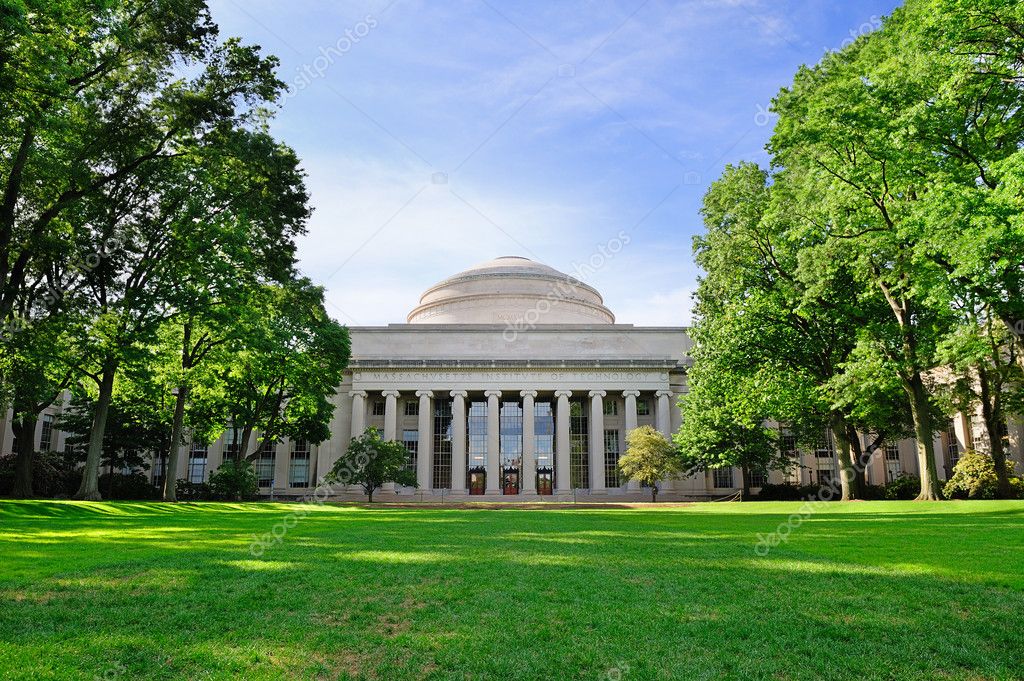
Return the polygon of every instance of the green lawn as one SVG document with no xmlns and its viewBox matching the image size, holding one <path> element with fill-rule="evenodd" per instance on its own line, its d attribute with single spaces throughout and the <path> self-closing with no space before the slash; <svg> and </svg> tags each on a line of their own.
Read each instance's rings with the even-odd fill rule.
<svg viewBox="0 0 1024 681">
<path fill-rule="evenodd" d="M 273 531 L 297 505 L 0 502 L 0 678 L 210 679 L 583 679 L 816 678 L 1024 679 L 1024 502 L 883 502 L 824 505 L 764 558 L 754 553 L 759 534 L 770 534 L 799 504 L 708 504 L 650 509 L 500 510 L 315 507 L 259 558 L 250 554 L 254 536 Z"/>
</svg>

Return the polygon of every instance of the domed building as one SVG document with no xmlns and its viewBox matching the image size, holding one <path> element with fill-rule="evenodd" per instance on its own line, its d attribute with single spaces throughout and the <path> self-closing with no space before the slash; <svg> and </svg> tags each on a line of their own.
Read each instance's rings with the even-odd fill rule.
<svg viewBox="0 0 1024 681">
<path fill-rule="evenodd" d="M 384 489 L 384 495 L 448 498 L 484 496 L 526 498 L 567 498 L 583 496 L 646 496 L 637 485 L 620 477 L 616 462 L 625 449 L 625 433 L 639 425 L 652 425 L 668 435 L 679 427 L 677 396 L 684 391 L 689 339 L 685 328 L 650 328 L 618 323 L 596 289 L 572 276 L 521 256 L 501 256 L 449 277 L 425 290 L 404 324 L 351 328 L 352 362 L 339 391 L 333 441 L 321 445 L 316 469 L 322 474 L 329 470 L 350 438 L 373 425 L 387 438 L 402 441 L 414 454 L 419 488 Z M 705 480 L 693 481 L 704 492 Z"/>
</svg>

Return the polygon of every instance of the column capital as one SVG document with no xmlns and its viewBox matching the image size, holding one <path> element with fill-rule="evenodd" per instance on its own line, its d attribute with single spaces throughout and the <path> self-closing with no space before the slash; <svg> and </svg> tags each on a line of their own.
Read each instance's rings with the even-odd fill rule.
<svg viewBox="0 0 1024 681">
<path fill-rule="evenodd" d="M 451 398 L 460 397 L 464 398 L 468 397 L 468 391 L 462 390 L 452 390 L 449 394 Z"/>
<path fill-rule="evenodd" d="M 491 398 L 492 397 L 500 398 L 502 395 L 502 391 L 498 390 L 489 390 L 484 392 L 485 397 Z"/>
<path fill-rule="evenodd" d="M 360 397 L 364 398 L 368 395 L 367 391 L 363 390 L 353 390 L 348 393 L 350 397 Z"/>
<path fill-rule="evenodd" d="M 633 397 L 635 398 L 640 396 L 640 391 L 636 390 L 627 390 L 622 393 L 623 397 Z"/>
<path fill-rule="evenodd" d="M 538 395 L 538 391 L 534 390 L 524 390 L 519 393 L 521 398 L 531 397 L 532 398 L 536 398 Z"/>
<path fill-rule="evenodd" d="M 594 398 L 598 397 L 603 398 L 607 396 L 607 392 L 603 390 L 593 390 L 589 392 L 589 397 Z"/>
<path fill-rule="evenodd" d="M 660 390 L 656 392 L 656 396 L 659 397 L 669 397 L 674 393 L 670 390 Z"/>
<path fill-rule="evenodd" d="M 401 393 L 397 390 L 386 390 L 382 392 L 382 396 L 387 397 L 399 397 Z"/>
<path fill-rule="evenodd" d="M 569 398 L 573 394 L 571 390 L 558 390 L 553 393 L 557 397 L 564 397 Z"/>
<path fill-rule="evenodd" d="M 433 398 L 434 396 L 433 391 L 429 390 L 420 390 L 415 393 L 418 398 L 424 398 L 422 397 Z"/>
</svg>

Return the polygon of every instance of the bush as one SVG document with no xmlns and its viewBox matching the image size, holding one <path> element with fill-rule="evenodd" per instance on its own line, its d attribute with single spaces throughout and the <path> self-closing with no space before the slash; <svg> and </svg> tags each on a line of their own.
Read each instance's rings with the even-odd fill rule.
<svg viewBox="0 0 1024 681">
<path fill-rule="evenodd" d="M 864 500 L 884 500 L 886 497 L 886 487 L 883 485 L 864 484 L 863 493 L 861 497 Z"/>
<path fill-rule="evenodd" d="M 948 498 L 963 499 L 995 499 L 998 495 L 998 481 L 994 461 L 990 456 L 970 450 L 963 453 L 954 469 L 952 478 L 945 484 L 944 493 Z M 1007 472 L 1011 479 L 1011 490 L 1016 484 L 1018 491 L 1020 483 L 1013 483 L 1020 478 L 1013 478 L 1014 461 L 1007 460 Z"/>
<path fill-rule="evenodd" d="M 74 462 L 70 461 L 61 454 L 52 452 L 37 452 L 33 457 L 33 492 L 35 497 L 44 498 L 68 498 L 76 492 L 81 480 L 81 473 Z M 11 494 L 13 489 L 16 460 L 16 455 L 0 457 L 0 495 L 7 496 Z"/>
<path fill-rule="evenodd" d="M 914 500 L 920 492 L 920 479 L 916 476 L 908 474 L 901 474 L 888 483 L 884 486 L 884 498 L 888 500 Z"/>
<path fill-rule="evenodd" d="M 258 493 L 258 480 L 256 472 L 252 464 L 247 461 L 236 461 L 230 460 L 225 462 L 210 476 L 209 487 L 214 499 L 238 501 L 256 498 Z"/>
<path fill-rule="evenodd" d="M 210 486 L 206 483 L 193 483 L 183 479 L 178 479 L 175 484 L 176 499 L 180 501 L 195 501 L 208 500 L 212 498 L 212 494 Z"/>
<path fill-rule="evenodd" d="M 766 484 L 761 487 L 759 492 L 755 498 L 762 501 L 797 501 L 801 499 L 800 494 L 800 488 L 795 485 L 785 484 Z"/>
<path fill-rule="evenodd" d="M 113 473 L 106 473 L 99 476 L 99 487 L 105 499 L 122 500 L 152 500 L 160 498 L 159 491 L 144 474 L 136 472 L 131 474 Z"/>
</svg>

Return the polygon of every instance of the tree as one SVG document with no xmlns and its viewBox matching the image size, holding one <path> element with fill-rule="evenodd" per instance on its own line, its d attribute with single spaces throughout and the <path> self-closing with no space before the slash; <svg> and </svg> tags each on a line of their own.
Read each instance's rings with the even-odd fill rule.
<svg viewBox="0 0 1024 681">
<path fill-rule="evenodd" d="M 683 470 L 680 457 L 666 437 L 651 426 L 641 426 L 629 432 L 626 442 L 626 451 L 619 461 L 619 469 L 624 477 L 651 487 L 652 502 L 657 502 L 658 484 L 664 480 L 677 477 Z"/>
<path fill-rule="evenodd" d="M 266 286 L 256 291 L 248 304 L 239 308 L 240 317 L 235 320 L 237 334 L 228 346 L 225 363 L 221 368 L 223 422 L 237 433 L 241 458 L 254 458 L 260 450 L 253 434 L 259 432 L 260 442 L 277 441 L 284 437 L 305 440 L 315 444 L 328 439 L 335 405 L 332 401 L 350 355 L 350 343 L 347 329 L 330 318 L 324 307 L 323 289 L 302 278 L 279 286 Z"/>
<path fill-rule="evenodd" d="M 417 487 L 416 473 L 408 468 L 410 454 L 402 443 L 384 440 L 378 430 L 371 427 L 358 437 L 352 439 L 346 451 L 336 462 L 325 478 L 325 482 L 345 484 L 360 484 L 372 504 L 374 491 L 386 483 L 391 482 L 406 486 Z"/>
</svg>

